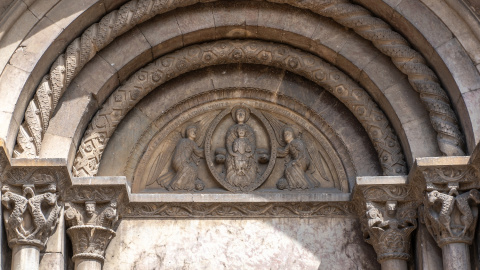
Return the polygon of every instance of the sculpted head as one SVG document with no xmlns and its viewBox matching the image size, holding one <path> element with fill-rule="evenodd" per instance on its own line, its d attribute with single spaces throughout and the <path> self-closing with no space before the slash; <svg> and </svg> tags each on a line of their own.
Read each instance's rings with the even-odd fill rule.
<svg viewBox="0 0 480 270">
<path fill-rule="evenodd" d="M 284 128 L 283 132 L 284 140 L 288 143 L 290 143 L 294 138 L 294 132 L 292 128 L 287 126 L 287 127 Z"/>
<path fill-rule="evenodd" d="M 391 217 L 395 217 L 396 216 L 397 206 L 397 202 L 395 201 L 387 201 L 386 205 L 387 211 L 387 215 Z"/>
<path fill-rule="evenodd" d="M 236 116 L 238 123 L 244 123 L 245 121 L 246 115 L 246 111 L 242 108 L 241 108 L 236 111 Z"/>
<path fill-rule="evenodd" d="M 92 217 L 95 214 L 96 210 L 96 202 L 94 201 L 88 201 L 86 202 L 85 203 L 85 210 L 88 217 Z"/>
<path fill-rule="evenodd" d="M 438 195 L 439 192 L 435 190 L 434 191 L 428 192 L 427 195 L 427 199 L 429 204 L 432 205 L 436 202 Z"/>
<path fill-rule="evenodd" d="M 246 128 L 242 126 L 240 126 L 237 131 L 239 138 L 244 138 L 246 134 Z"/>
<path fill-rule="evenodd" d="M 250 114 L 250 113 L 249 109 L 241 105 L 233 108 L 231 113 L 232 115 L 233 120 L 239 124 L 243 124 L 248 121 Z"/>
<path fill-rule="evenodd" d="M 188 126 L 186 129 L 186 137 L 192 140 L 193 140 L 197 137 L 196 136 L 197 127 L 193 125 L 192 126 Z"/>
</svg>

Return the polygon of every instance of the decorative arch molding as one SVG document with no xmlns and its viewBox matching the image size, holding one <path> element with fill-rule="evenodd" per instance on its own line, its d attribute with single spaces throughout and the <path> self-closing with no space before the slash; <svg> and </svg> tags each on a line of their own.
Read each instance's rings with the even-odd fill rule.
<svg viewBox="0 0 480 270">
<path fill-rule="evenodd" d="M 42 139 L 51 117 L 59 99 L 72 80 L 85 65 L 96 53 L 107 45 L 116 37 L 124 33 L 140 22 L 146 21 L 154 16 L 184 5 L 194 4 L 189 1 L 157 2 L 146 0 L 129 2 L 116 11 L 111 12 L 101 20 L 99 24 L 95 24 L 85 31 L 81 38 L 77 38 L 57 60 L 52 67 L 49 75 L 44 77 L 32 101 L 29 105 L 25 114 L 25 121 L 20 129 L 17 141 L 18 145 L 15 156 L 36 156 L 41 146 Z M 346 1 L 329 1 L 321 2 L 312 0 L 300 2 L 292 1 L 279 1 L 299 8 L 308 9 L 320 15 L 331 18 L 343 25 L 352 29 L 366 39 L 372 41 L 375 46 L 386 55 L 392 58 L 395 65 L 407 76 L 414 89 L 420 93 L 421 99 L 430 115 L 433 126 L 438 134 L 438 141 L 441 151 L 446 155 L 463 155 L 463 139 L 457 124 L 455 115 L 449 104 L 448 97 L 440 86 L 434 72 L 426 66 L 424 59 L 415 50 L 411 49 L 406 41 L 387 24 L 381 20 L 372 16 L 368 11 L 359 6 L 351 4 Z"/>
<path fill-rule="evenodd" d="M 98 108 L 123 80 L 148 63 L 152 61 L 151 54 L 155 57 L 183 48 L 182 40 L 195 44 L 220 39 L 231 39 L 234 32 L 234 37 L 244 38 L 250 36 L 255 39 L 279 41 L 317 56 L 334 65 L 360 84 L 369 94 L 388 118 L 400 141 L 409 166 L 411 166 L 416 157 L 442 155 L 435 140 L 436 134 L 432 127 L 427 113 L 420 100 L 406 79 L 405 75 L 398 71 L 389 58 L 383 55 L 367 41 L 350 31 L 326 18 L 308 12 L 300 17 L 289 17 L 284 25 L 263 22 L 267 15 L 270 21 L 283 21 L 285 12 L 289 14 L 299 10 L 292 7 L 265 3 L 247 2 L 242 5 L 230 3 L 208 5 L 201 14 L 207 11 L 216 18 L 215 23 L 207 23 L 191 28 L 186 26 L 182 27 L 199 7 L 195 6 L 179 9 L 148 21 L 123 35 L 93 58 L 77 76 L 66 91 L 43 139 L 40 157 L 66 158 L 72 163 L 78 146 L 88 123 Z M 217 18 L 225 18 L 232 12 L 239 16 L 236 21 L 223 21 Z M 251 13 L 258 14 L 258 19 L 251 20 L 242 25 L 240 21 L 248 18 Z M 421 129 L 421 137 L 416 133 Z M 69 105 L 74 101 L 74 106 Z"/>
<path fill-rule="evenodd" d="M 258 41 L 245 40 L 241 41 L 222 40 L 215 42 L 191 46 L 160 58 L 154 62 L 138 71 L 109 97 L 100 111 L 95 115 L 87 129 L 81 143 L 74 162 L 73 170 L 74 176 L 92 176 L 96 175 L 102 154 L 109 140 L 117 126 L 130 110 L 145 96 L 161 84 L 173 78 L 190 71 L 214 65 L 233 63 L 243 63 L 267 65 L 290 71 L 311 80 L 327 90 L 343 103 L 355 116 L 364 127 L 376 150 L 385 175 L 397 175 L 406 173 L 406 166 L 400 145 L 386 117 L 366 92 L 342 72 L 315 56 L 295 49 L 288 46 Z"/>
</svg>

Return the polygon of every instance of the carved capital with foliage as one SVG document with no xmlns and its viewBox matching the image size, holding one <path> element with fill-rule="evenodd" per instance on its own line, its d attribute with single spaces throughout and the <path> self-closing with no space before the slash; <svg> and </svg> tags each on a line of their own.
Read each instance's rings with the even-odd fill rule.
<svg viewBox="0 0 480 270">
<path fill-rule="evenodd" d="M 121 187 L 111 186 L 97 187 L 99 186 L 73 186 L 67 193 L 67 199 L 70 201 L 65 204 L 65 218 L 68 229 L 67 232 L 72 242 L 73 248 L 73 260 L 82 259 L 95 259 L 103 262 L 105 251 L 112 238 L 115 236 L 115 227 L 118 221 L 118 217 L 117 202 L 123 191 Z"/>
<path fill-rule="evenodd" d="M 411 186 L 407 185 L 406 177 L 369 177 L 367 178 L 357 178 L 357 185 L 354 192 L 354 200 L 357 205 L 362 226 L 365 241 L 373 246 L 377 254 L 377 260 L 380 262 L 391 259 L 410 260 L 410 239 L 411 233 L 417 228 L 417 208 L 418 204 L 415 200 L 414 193 Z"/>
<path fill-rule="evenodd" d="M 54 169 L 48 168 L 8 168 L 2 179 L 2 203 L 5 225 L 9 246 L 12 248 L 17 245 L 31 245 L 43 249 L 56 227 L 61 209 L 58 202 L 60 196 L 57 191 L 59 183 L 61 186 L 65 179 L 62 173 Z"/>
</svg>

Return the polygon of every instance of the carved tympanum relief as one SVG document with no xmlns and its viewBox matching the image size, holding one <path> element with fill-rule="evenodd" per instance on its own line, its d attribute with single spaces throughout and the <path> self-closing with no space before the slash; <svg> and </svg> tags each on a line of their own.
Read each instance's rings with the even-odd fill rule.
<svg viewBox="0 0 480 270">
<path fill-rule="evenodd" d="M 152 191 L 199 191 L 205 189 L 221 189 L 233 192 L 249 192 L 259 188 L 287 190 L 304 190 L 316 188 L 335 188 L 345 191 L 349 190 L 341 160 L 321 132 L 298 115 L 286 109 L 263 102 L 245 99 L 228 100 L 212 102 L 192 108 L 166 124 L 150 142 L 137 167 L 134 182 L 140 182 L 144 189 Z"/>
</svg>

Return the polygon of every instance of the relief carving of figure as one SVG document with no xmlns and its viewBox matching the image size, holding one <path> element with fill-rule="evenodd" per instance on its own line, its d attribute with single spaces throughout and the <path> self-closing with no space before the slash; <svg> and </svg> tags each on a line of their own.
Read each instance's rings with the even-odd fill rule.
<svg viewBox="0 0 480 270">
<path fill-rule="evenodd" d="M 176 190 L 192 190 L 196 188 L 196 183 L 199 188 L 201 180 L 198 177 L 198 168 L 199 158 L 204 157 L 203 149 L 199 148 L 195 141 L 197 129 L 197 126 L 187 126 L 185 133 L 185 137 L 180 140 L 175 149 L 171 167 L 175 170 L 176 174 L 167 187 L 167 189 Z"/>
<path fill-rule="evenodd" d="M 198 166 L 200 159 L 204 157 L 203 149 L 199 147 L 195 141 L 197 134 L 197 125 L 189 125 L 185 130 L 184 137 L 179 140 L 173 152 L 173 157 L 171 162 L 171 166 L 173 170 L 161 175 L 154 181 L 148 184 L 149 186 L 155 182 L 168 190 L 201 190 L 204 188 L 204 184 L 202 180 L 198 178 Z M 168 160 L 171 156 L 171 153 L 165 153 L 164 157 Z M 163 161 L 161 162 L 164 164 L 167 162 Z"/>
<path fill-rule="evenodd" d="M 286 157 L 284 174 L 284 178 L 281 178 L 277 183 L 277 189 L 306 189 L 316 187 L 320 185 L 318 181 L 314 177 L 310 177 L 311 173 L 309 174 L 305 173 L 308 171 L 312 172 L 311 165 L 311 160 L 304 142 L 299 138 L 295 138 L 294 132 L 292 128 L 287 125 L 283 130 L 283 140 L 287 143 L 285 147 L 277 149 L 277 157 Z"/>
<path fill-rule="evenodd" d="M 254 131 L 246 122 L 248 121 L 250 113 L 248 109 L 241 107 L 232 110 L 232 116 L 237 124 L 234 125 L 228 129 L 226 136 L 226 146 L 227 150 L 226 157 L 226 181 L 232 185 L 240 188 L 245 187 L 252 183 L 257 178 L 257 169 L 258 167 L 256 155 L 256 140 Z"/>
</svg>

